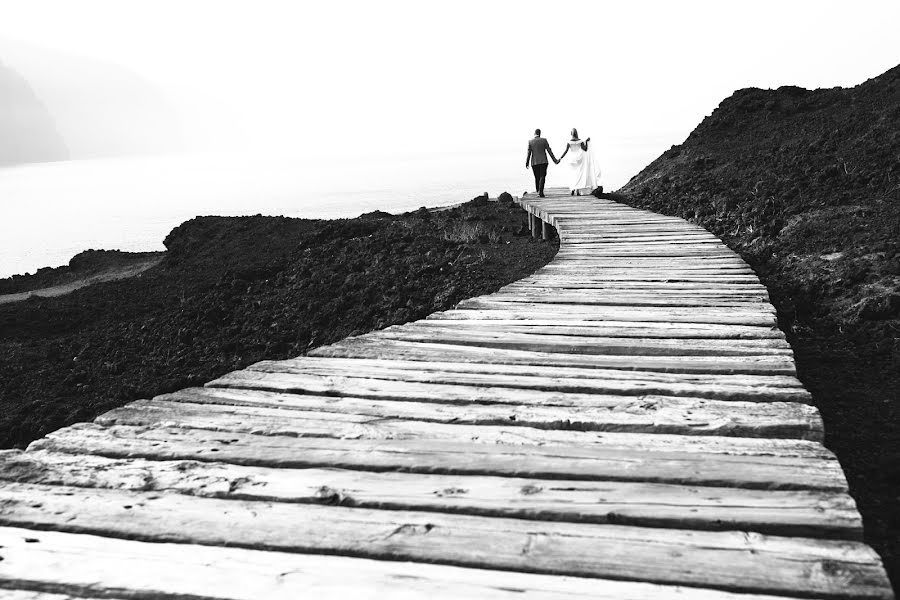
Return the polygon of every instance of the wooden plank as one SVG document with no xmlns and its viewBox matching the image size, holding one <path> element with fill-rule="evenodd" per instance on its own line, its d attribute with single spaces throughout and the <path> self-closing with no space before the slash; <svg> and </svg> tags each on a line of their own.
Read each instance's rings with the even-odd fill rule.
<svg viewBox="0 0 900 600">
<path fill-rule="evenodd" d="M 693 385 L 699 389 L 706 386 L 733 386 L 735 390 L 748 387 L 804 390 L 802 384 L 796 377 L 784 375 L 687 374 L 648 372 L 636 370 L 605 369 L 596 365 L 586 366 L 578 365 L 547 367 L 484 362 L 447 361 L 435 360 L 424 361 L 366 358 L 352 359 L 315 356 L 302 356 L 297 358 L 277 361 L 260 361 L 248 367 L 249 370 L 278 373 L 321 373 L 337 376 L 372 378 L 393 378 L 397 371 L 405 372 L 400 378 L 410 381 L 434 381 L 432 377 L 449 378 L 465 375 L 484 376 L 494 387 L 505 387 L 556 390 L 558 383 L 550 380 L 588 379 L 608 381 L 618 379 L 637 382 L 637 388 L 649 383 L 664 385 Z M 452 380 L 460 384 L 478 383 L 478 379 L 466 380 Z M 644 390 L 635 390 L 632 394 L 643 395 Z M 522 378 L 532 378 L 531 383 Z"/>
<path fill-rule="evenodd" d="M 810 397 L 797 378 L 781 375 L 765 376 L 761 375 L 677 374 L 576 367 L 540 367 L 484 363 L 426 362 L 401 360 L 300 357 L 281 361 L 259 361 L 246 370 L 273 373 L 309 374 L 330 377 L 353 377 L 369 379 L 384 379 L 428 383 L 450 383 L 460 385 L 489 385 L 500 388 L 514 388 L 593 393 L 603 393 L 612 380 L 623 380 L 631 383 L 629 395 L 645 395 L 647 386 L 670 386 L 668 390 L 680 390 L 679 395 L 705 392 L 710 395 L 731 399 L 754 398 L 766 398 L 773 401 L 779 395 L 783 401 L 809 401 Z"/>
<path fill-rule="evenodd" d="M 390 400 L 415 400 L 451 403 L 501 403 L 527 405 L 552 405 L 561 401 L 570 402 L 574 394 L 583 394 L 584 404 L 589 404 L 595 395 L 616 395 L 636 398 L 651 395 L 681 396 L 685 397 L 768 402 L 773 400 L 794 402 L 808 400 L 808 396 L 801 390 L 770 387 L 771 393 L 739 386 L 735 388 L 724 385 L 702 385 L 648 378 L 611 378 L 579 388 L 577 379 L 567 387 L 560 382 L 555 384 L 556 389 L 548 389 L 521 387 L 505 387 L 494 385 L 466 385 L 458 383 L 436 383 L 425 381 L 405 381 L 397 379 L 368 377 L 363 373 L 352 376 L 286 373 L 281 374 L 246 370 L 231 373 L 208 383 L 208 387 L 231 387 L 335 396 L 346 396 Z M 629 371 L 620 371 L 624 374 L 634 373 Z"/>
<path fill-rule="evenodd" d="M 320 347 L 309 352 L 306 356 L 406 360 L 420 362 L 435 361 L 446 362 L 512 364 L 542 366 L 565 366 L 678 373 L 796 375 L 793 361 L 789 356 L 767 355 L 760 356 L 718 357 L 689 356 L 663 357 L 624 355 L 585 355 L 538 352 L 436 343 L 381 340 L 361 336 L 346 339 L 332 345 Z"/>
<path fill-rule="evenodd" d="M 207 546 L 185 543 L 153 543 L 90 535 L 5 527 L 0 529 L 4 560 L 0 564 L 0 584 L 9 600 L 60 600 L 92 598 L 139 600 L 209 600 L 294 600 L 301 598 L 340 600 L 351 598 L 394 600 L 482 598 L 486 600 L 540 599 L 663 600 L 686 595 L 699 600 L 778 600 L 773 596 L 734 594 L 716 590 L 483 569 L 475 569 L 431 564 Z M 7 589 L 11 584 L 36 590 L 55 590 L 61 593 Z"/>
<path fill-rule="evenodd" d="M 411 600 L 424 597 L 453 600 L 461 598 L 509 599 L 514 598 L 628 600 L 657 600 L 688 596 L 700 600 L 778 600 L 773 596 L 734 594 L 716 590 L 498 571 L 327 556 L 303 555 L 180 544 L 150 543 L 104 538 L 88 535 L 0 528 L 0 542 L 6 546 L 7 565 L 0 565 L 0 586 L 17 583 L 35 589 L 69 590 L 58 593 L 4 589 L 4 597 L 13 600 L 121 599 L 140 600 L 226 599 L 235 600 L 318 598 L 325 600 L 352 598 Z"/>
<path fill-rule="evenodd" d="M 398 511 L 187 497 L 180 494 L 145 494 L 110 490 L 9 483 L 0 492 L 0 521 L 6 526 L 32 526 L 145 541 L 174 542 L 317 554 L 321 553 L 392 560 L 410 560 L 457 566 L 587 577 L 600 577 L 673 585 L 685 585 L 755 593 L 790 593 L 799 590 L 828 597 L 890 598 L 892 592 L 877 554 L 863 544 L 849 541 L 769 536 L 739 532 L 692 531 L 625 526 L 533 521 L 412 511 Z"/>
<path fill-rule="evenodd" d="M 757 282 L 756 276 L 743 274 L 735 275 L 714 274 L 706 271 L 701 272 L 693 271 L 653 271 L 648 269 L 642 270 L 635 269 L 614 271 L 610 269 L 603 269 L 602 273 L 592 272 L 597 270 L 573 269 L 566 271 L 559 271 L 540 273 L 520 281 L 545 281 L 554 278 L 571 283 L 575 283 L 580 281 L 600 283 L 629 282 L 644 282 L 701 283 L 717 285 L 721 283 L 742 284 L 748 283 L 752 284 Z"/>
<path fill-rule="evenodd" d="M 335 413 L 335 421 L 351 416 L 471 425 L 501 425 L 563 430 L 805 439 L 822 441 L 822 422 L 816 409 L 803 404 L 781 403 L 729 403 L 705 400 L 651 396 L 638 398 L 600 397 L 590 404 L 581 403 L 581 398 L 574 398 L 569 406 L 527 406 L 499 404 L 454 404 L 330 397 L 223 388 L 193 388 L 159 396 L 152 401 L 137 401 L 103 416 L 99 422 L 139 425 L 151 422 L 169 422 L 161 411 L 171 410 L 171 419 L 182 417 L 187 409 L 197 412 L 223 412 L 234 421 L 228 429 L 255 433 L 289 431 L 290 414 L 284 415 L 286 409 L 306 417 L 329 421 L 329 413 Z M 194 404 L 209 404 L 233 407 L 254 407 L 248 409 L 199 407 Z M 171 407 L 170 402 L 190 403 L 187 408 Z M 241 422 L 249 414 L 255 418 Z M 214 427 L 223 427 L 217 420 Z"/>
<path fill-rule="evenodd" d="M 705 298 L 759 301 L 768 299 L 768 292 L 763 288 L 750 285 L 737 286 L 730 288 L 720 285 L 699 284 L 692 288 L 688 284 L 682 285 L 659 282 L 655 284 L 645 285 L 634 282 L 618 282 L 614 285 L 602 282 L 568 281 L 561 279 L 555 283 L 544 280 L 521 281 L 503 287 L 498 293 L 514 292 L 539 293 L 548 294 L 571 293 L 577 290 L 582 290 L 591 295 L 601 294 L 607 297 L 626 296 L 676 298 Z"/>
<path fill-rule="evenodd" d="M 712 400 L 648 395 L 637 398 L 631 397 L 591 395 L 587 399 L 578 394 L 554 396 L 552 405 L 502 404 L 502 397 L 494 404 L 461 404 L 386 400 L 294 394 L 225 388 L 190 388 L 159 396 L 159 400 L 277 408 L 358 414 L 378 417 L 477 425 L 512 424 L 531 427 L 591 431 L 663 433 L 686 435 L 705 435 L 807 439 L 822 442 L 823 430 L 818 410 L 805 404 L 776 402 L 770 403 L 723 402 Z"/>
<path fill-rule="evenodd" d="M 171 492 L 204 497 L 333 505 L 396 510 L 420 510 L 549 521 L 561 521 L 723 531 L 740 530 L 771 534 L 854 540 L 862 540 L 862 523 L 853 500 L 846 494 L 800 491 L 768 491 L 621 482 L 550 481 L 509 477 L 467 477 L 386 472 L 382 473 L 336 469 L 277 469 L 184 461 L 152 461 L 140 459 L 119 459 L 38 452 L 8 451 L 0 456 L 0 479 L 22 483 L 126 490 L 136 492 Z"/>
<path fill-rule="evenodd" d="M 589 327 L 594 321 L 603 326 L 619 326 L 620 322 L 636 324 L 646 327 L 689 327 L 729 325 L 741 327 L 760 327 L 776 330 L 774 316 L 766 311 L 735 309 L 731 310 L 710 309 L 702 312 L 690 309 L 619 307 L 568 305 L 562 310 L 552 310 L 556 305 L 547 305 L 539 302 L 515 306 L 508 303 L 484 301 L 474 302 L 465 301 L 456 308 L 431 314 L 424 321 L 445 320 L 491 320 L 560 323 L 579 323 Z"/>
<path fill-rule="evenodd" d="M 502 299 L 513 296 L 521 301 L 528 302 L 530 298 L 539 298 L 546 296 L 569 298 L 576 299 L 571 303 L 642 305 L 651 305 L 655 302 L 662 306 L 714 306 L 719 305 L 728 306 L 741 303 L 758 304 L 768 304 L 768 295 L 758 290 L 734 290 L 736 295 L 733 299 L 713 290 L 681 290 L 675 289 L 667 290 L 662 286 L 658 289 L 627 288 L 625 284 L 617 289 L 596 289 L 586 288 L 582 290 L 538 286 L 533 283 L 528 283 L 523 286 L 505 287 L 487 297 L 493 300 Z"/>
<path fill-rule="evenodd" d="M 780 458 L 834 460 L 833 455 L 818 443 L 789 439 L 725 438 L 717 436 L 696 437 L 665 434 L 642 434 L 544 429 L 516 426 L 449 424 L 439 422 L 373 418 L 364 415 L 305 411 L 287 411 L 269 408 L 233 407 L 167 402 L 163 400 L 145 400 L 112 410 L 98 417 L 95 422 L 105 426 L 130 425 L 163 429 L 172 427 L 250 433 L 257 435 L 367 440 L 424 440 L 519 446 L 524 454 L 529 452 L 531 446 L 569 446 L 580 445 L 587 449 L 614 451 L 698 453 L 711 455 L 748 456 L 771 455 Z"/>
<path fill-rule="evenodd" d="M 656 307 L 667 307 L 682 308 L 695 307 L 703 310 L 714 307 L 739 309 L 744 308 L 764 307 L 768 303 L 759 298 L 746 301 L 716 298 L 667 297 L 644 295 L 614 295 L 591 293 L 575 293 L 559 291 L 555 294 L 543 293 L 494 293 L 489 298 L 489 302 L 499 302 L 514 303 L 518 305 L 531 303 L 558 304 L 577 304 L 595 306 Z"/>
<path fill-rule="evenodd" d="M 512 404 L 545 404 L 554 402 L 552 394 L 605 394 L 640 397 L 650 394 L 754 402 L 811 402 L 811 395 L 793 378 L 783 376 L 703 375 L 607 370 L 604 376 L 590 377 L 599 370 L 592 369 L 572 377 L 516 374 L 517 365 L 487 366 L 481 363 L 445 363 L 459 368 L 455 372 L 448 369 L 428 370 L 429 363 L 401 360 L 408 368 L 383 368 L 367 365 L 363 371 L 350 365 L 339 369 L 337 364 L 323 361 L 363 360 L 367 359 L 336 359 L 318 358 L 325 363 L 319 368 L 313 360 L 298 362 L 259 363 L 245 370 L 229 373 L 207 384 L 211 387 L 241 387 L 342 396 L 352 396 L 399 400 L 415 398 L 425 400 L 452 402 L 504 402 Z M 477 372 L 493 367 L 494 373 Z M 746 385 L 755 380 L 757 385 Z"/>
<path fill-rule="evenodd" d="M 501 318 L 505 319 L 518 318 L 533 319 L 547 318 L 550 309 L 555 319 L 649 322 L 730 324 L 775 327 L 777 323 L 774 311 L 763 305 L 746 308 L 725 309 L 708 307 L 701 311 L 692 308 L 664 307 L 596 306 L 576 304 L 529 302 L 512 305 L 508 302 L 496 301 L 490 296 L 465 300 L 458 304 L 455 310 L 441 313 L 434 313 L 430 318 Z"/>
<path fill-rule="evenodd" d="M 512 333 L 495 334 L 490 332 L 443 332 L 439 334 L 410 328 L 393 327 L 367 335 L 373 339 L 387 339 L 422 342 L 447 343 L 543 352 L 587 354 L 618 354 L 664 356 L 730 356 L 793 355 L 790 347 L 783 339 L 737 339 L 733 340 L 705 339 L 625 338 L 594 336 L 571 336 L 546 334 Z"/>
<path fill-rule="evenodd" d="M 643 267 L 617 268 L 608 267 L 598 268 L 588 268 L 574 265 L 570 266 L 563 265 L 559 268 L 545 271 L 540 270 L 520 281 L 566 280 L 570 281 L 613 282 L 658 282 L 726 284 L 759 284 L 757 275 L 745 273 L 722 273 L 712 269 L 667 269 Z"/>
<path fill-rule="evenodd" d="M 451 330 L 458 332 L 475 331 L 498 333 L 509 332 L 524 332 L 542 335 L 561 335 L 599 337 L 617 337 L 699 339 L 783 339 L 784 335 L 779 329 L 770 327 L 712 324 L 695 324 L 687 325 L 625 321 L 571 321 L 544 319 L 529 320 L 517 319 L 468 319 L 464 320 L 432 319 L 415 322 L 415 328 L 423 330 L 434 329 L 438 331 Z"/>
<path fill-rule="evenodd" d="M 846 492 L 846 482 L 837 461 L 813 455 L 793 456 L 780 449 L 779 455 L 767 456 L 727 447 L 693 447 L 680 444 L 680 451 L 667 451 L 658 439 L 648 446 L 632 440 L 632 449 L 620 438 L 630 434 L 603 434 L 620 437 L 607 447 L 595 443 L 591 447 L 522 445 L 529 440 L 509 435 L 504 444 L 489 443 L 480 437 L 476 441 L 457 442 L 429 439 L 339 439 L 308 437 L 269 436 L 168 427 L 102 426 L 86 423 L 71 426 L 32 443 L 30 448 L 75 454 L 92 454 L 114 458 L 145 458 L 153 460 L 192 460 L 280 468 L 330 467 L 374 471 L 398 471 L 430 474 L 507 476 L 552 479 L 619 481 L 759 489 Z M 633 433 L 632 437 L 666 437 Z M 753 438 L 719 438 L 745 441 Z M 786 440 L 771 440 L 774 446 Z M 687 436 L 687 441 L 701 439 Z"/>
</svg>

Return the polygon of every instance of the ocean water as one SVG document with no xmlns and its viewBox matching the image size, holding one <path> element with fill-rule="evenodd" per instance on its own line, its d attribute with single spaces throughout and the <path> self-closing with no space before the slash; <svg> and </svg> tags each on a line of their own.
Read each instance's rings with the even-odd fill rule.
<svg viewBox="0 0 900 600">
<path fill-rule="evenodd" d="M 460 203 L 486 192 L 493 196 L 505 191 L 518 195 L 534 185 L 525 169 L 514 170 L 510 158 L 496 156 L 366 160 L 327 162 L 296 159 L 225 156 L 181 156 L 169 157 L 90 160 L 27 165 L 0 169 L 0 277 L 33 272 L 40 267 L 66 265 L 71 257 L 86 249 L 118 249 L 128 251 L 162 250 L 164 236 L 177 225 L 198 215 L 281 215 L 306 218 L 349 218 L 374 210 L 397 212 Z"/>
</svg>

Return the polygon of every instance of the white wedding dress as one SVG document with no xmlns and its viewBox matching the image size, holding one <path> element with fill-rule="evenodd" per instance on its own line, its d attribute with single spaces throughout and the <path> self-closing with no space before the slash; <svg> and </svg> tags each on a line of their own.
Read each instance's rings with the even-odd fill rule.
<svg viewBox="0 0 900 600">
<path fill-rule="evenodd" d="M 567 176 L 569 190 L 584 190 L 593 191 L 598 185 L 600 174 L 600 170 L 593 153 L 593 146 L 588 143 L 588 151 L 583 150 L 581 146 L 582 140 L 568 141 L 568 151 L 564 160 L 568 169 Z"/>
</svg>

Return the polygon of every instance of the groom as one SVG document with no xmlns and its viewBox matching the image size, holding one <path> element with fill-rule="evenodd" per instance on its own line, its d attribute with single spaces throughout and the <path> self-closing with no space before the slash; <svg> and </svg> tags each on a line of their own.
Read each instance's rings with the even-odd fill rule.
<svg viewBox="0 0 900 600">
<path fill-rule="evenodd" d="M 553 154 L 546 139 L 541 136 L 541 130 L 536 128 L 534 138 L 529 141 L 525 167 L 528 168 L 530 163 L 534 173 L 536 190 L 541 198 L 545 197 L 544 192 L 544 188 L 548 164 L 547 153 L 556 165 L 559 162 Z"/>
</svg>

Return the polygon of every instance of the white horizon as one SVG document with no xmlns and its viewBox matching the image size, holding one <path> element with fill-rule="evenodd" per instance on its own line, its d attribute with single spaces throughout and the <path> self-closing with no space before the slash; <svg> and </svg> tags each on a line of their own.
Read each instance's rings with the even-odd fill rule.
<svg viewBox="0 0 900 600">
<path fill-rule="evenodd" d="M 339 2 L 323 3 L 153 0 L 79 0 L 0 0 L 0 38 L 112 65 L 148 82 L 173 108 L 182 130 L 185 152 L 217 152 L 330 160 L 476 154 L 503 155 L 524 166 L 525 143 L 537 126 L 556 148 L 563 145 L 572 126 L 596 142 L 608 188 L 618 188 L 671 145 L 681 143 L 699 122 L 738 88 L 790 85 L 812 88 L 856 85 L 900 63 L 900 37 L 893 32 L 900 19 L 900 2 L 861 1 L 850 7 L 846 2 L 755 2 L 752 8 L 706 1 L 668 2 L 456 2 L 452 6 L 410 2 Z M 21 58 L 10 62 L 39 91 L 64 104 L 67 89 L 54 89 L 54 64 L 33 65 Z"/>
</svg>

